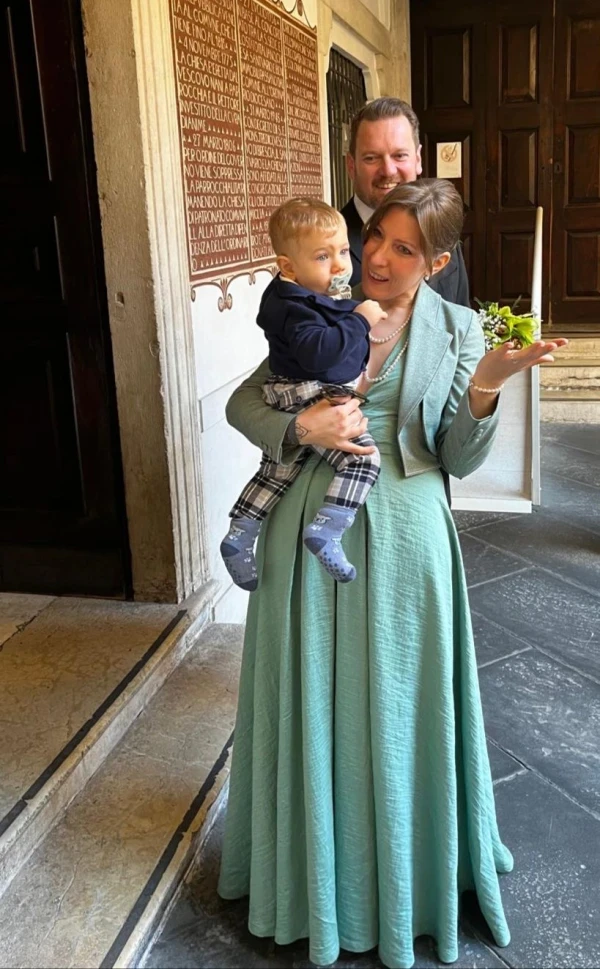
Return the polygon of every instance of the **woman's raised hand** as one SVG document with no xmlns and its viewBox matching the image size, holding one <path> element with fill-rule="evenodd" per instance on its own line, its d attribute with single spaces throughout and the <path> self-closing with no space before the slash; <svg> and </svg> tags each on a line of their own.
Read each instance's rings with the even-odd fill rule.
<svg viewBox="0 0 600 969">
<path fill-rule="evenodd" d="M 478 364 L 472 379 L 475 385 L 491 389 L 501 386 L 515 373 L 532 367 L 541 363 L 553 362 L 554 358 L 553 353 L 568 344 L 568 340 L 560 338 L 553 341 L 537 340 L 530 346 L 516 351 L 512 343 L 506 343 L 485 354 Z"/>
<path fill-rule="evenodd" d="M 356 454 L 370 454 L 375 451 L 375 447 L 363 447 L 351 441 L 366 431 L 368 422 L 361 412 L 358 399 L 352 398 L 345 403 L 333 405 L 327 400 L 320 401 L 300 413 L 296 419 L 295 426 L 300 445 L 315 445 L 329 449 L 337 449 Z"/>
</svg>

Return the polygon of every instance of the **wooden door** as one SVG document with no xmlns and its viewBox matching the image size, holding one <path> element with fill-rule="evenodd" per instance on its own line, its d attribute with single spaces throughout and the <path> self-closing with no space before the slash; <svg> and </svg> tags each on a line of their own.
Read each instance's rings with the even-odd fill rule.
<svg viewBox="0 0 600 969">
<path fill-rule="evenodd" d="M 550 234 L 551 187 L 549 161 L 551 153 L 552 39 L 552 0 L 507 0 L 493 5 L 470 0 L 449 4 L 441 0 L 419 0 L 411 5 L 413 104 L 421 122 L 425 174 L 436 176 L 436 143 L 459 141 L 462 147 L 463 173 L 455 182 L 465 201 L 464 253 L 470 280 L 471 296 L 511 303 L 520 295 L 522 312 L 529 308 L 536 206 L 544 205 L 546 242 Z M 549 280 L 549 244 L 544 245 L 544 280 Z M 542 316 L 548 318 L 547 286 Z"/>
<path fill-rule="evenodd" d="M 0 413 L 0 589 L 121 596 L 127 593 L 127 550 L 103 278 L 80 21 L 74 0 L 0 0 L 0 131 Z"/>
<path fill-rule="evenodd" d="M 448 4 L 441 0 L 416 0 L 411 7 L 412 104 L 419 118 L 422 148 L 423 176 L 437 176 L 436 154 L 438 142 L 457 142 L 461 145 L 462 177 L 453 181 L 462 196 L 465 208 L 463 250 L 470 283 L 471 297 L 486 299 L 485 229 L 486 225 L 486 179 L 485 84 L 481 81 L 486 75 L 485 47 L 486 43 L 486 16 L 478 2 Z"/>
<path fill-rule="evenodd" d="M 552 260 L 552 321 L 558 330 L 600 331 L 600 5 L 597 0 L 557 0 L 555 34 L 556 69 L 554 97 L 553 210 Z"/>
<path fill-rule="evenodd" d="M 425 173 L 436 175 L 436 142 L 457 140 L 463 145 L 464 173 L 457 185 L 466 203 L 465 254 L 473 295 L 483 299 L 499 298 L 508 304 L 522 294 L 521 309 L 529 308 L 535 210 L 539 204 L 544 208 L 543 281 L 543 328 L 557 333 L 600 332 L 600 10 L 597 0 L 501 0 L 495 5 L 467 0 L 449 4 L 441 0 L 416 0 L 411 4 L 413 104 L 422 122 Z"/>
<path fill-rule="evenodd" d="M 485 235 L 486 271 L 486 297 L 511 304 L 520 296 L 519 312 L 530 310 L 536 206 L 544 207 L 544 243 L 542 247 L 542 277 L 545 282 L 542 295 L 542 318 L 549 322 L 549 298 L 551 214 L 552 94 L 552 0 L 504 0 L 489 11 L 486 33 L 486 199 Z"/>
</svg>

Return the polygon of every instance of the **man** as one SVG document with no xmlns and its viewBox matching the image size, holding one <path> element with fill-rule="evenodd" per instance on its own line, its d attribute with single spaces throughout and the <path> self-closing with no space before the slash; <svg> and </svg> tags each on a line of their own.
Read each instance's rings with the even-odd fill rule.
<svg viewBox="0 0 600 969">
<path fill-rule="evenodd" d="M 349 151 L 346 159 L 348 174 L 353 183 L 354 195 L 341 211 L 347 223 L 353 268 L 352 287 L 361 281 L 362 227 L 388 192 L 399 184 L 416 180 L 422 171 L 418 118 L 410 105 L 400 99 L 384 97 L 365 105 L 352 120 Z M 448 265 L 428 280 L 432 289 L 451 302 L 470 306 L 468 279 L 461 249 L 457 246 Z"/>
</svg>

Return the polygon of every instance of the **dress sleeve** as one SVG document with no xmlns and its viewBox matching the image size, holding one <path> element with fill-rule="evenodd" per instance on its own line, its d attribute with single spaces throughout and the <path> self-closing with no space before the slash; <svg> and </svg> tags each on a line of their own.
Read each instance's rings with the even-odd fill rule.
<svg viewBox="0 0 600 969">
<path fill-rule="evenodd" d="M 259 366 L 234 392 L 227 403 L 226 410 L 227 422 L 270 458 L 278 463 L 291 464 L 301 451 L 286 439 L 289 424 L 295 421 L 295 415 L 276 410 L 268 405 L 263 398 L 262 387 L 270 374 L 268 360 L 264 360 Z"/>
<path fill-rule="evenodd" d="M 437 449 L 442 467 L 450 474 L 458 478 L 466 477 L 483 464 L 492 447 L 499 421 L 499 409 L 498 405 L 492 415 L 482 419 L 476 419 L 470 411 L 468 382 L 485 351 L 484 337 L 476 314 L 472 313 L 472 321 L 461 345 L 453 383 L 442 417 L 436 440 Z"/>
</svg>

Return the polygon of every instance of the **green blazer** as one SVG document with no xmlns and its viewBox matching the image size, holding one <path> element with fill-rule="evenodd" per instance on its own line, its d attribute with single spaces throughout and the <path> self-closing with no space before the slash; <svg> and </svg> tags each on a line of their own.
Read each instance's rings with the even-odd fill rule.
<svg viewBox="0 0 600 969">
<path fill-rule="evenodd" d="M 489 417 L 477 421 L 471 414 L 468 396 L 468 382 L 485 350 L 483 333 L 475 312 L 469 308 L 445 301 L 427 285 L 421 283 L 414 305 L 398 408 L 398 444 L 405 474 L 413 476 L 441 467 L 450 475 L 461 478 L 475 471 L 485 460 L 492 446 L 498 424 L 499 408 Z M 298 456 L 302 448 L 289 447 L 284 441 L 287 427 L 296 416 L 274 410 L 263 401 L 261 388 L 269 373 L 268 362 L 264 361 L 252 375 L 234 392 L 227 405 L 227 421 L 275 462 L 288 464 Z"/>
</svg>

